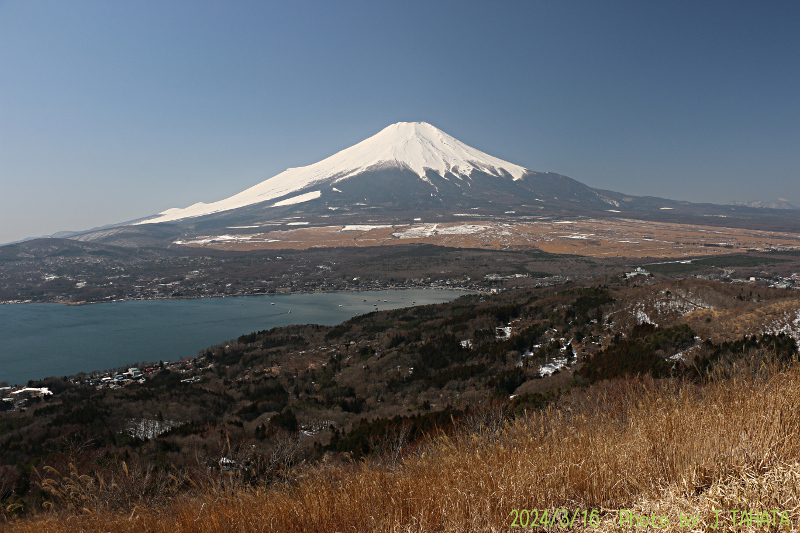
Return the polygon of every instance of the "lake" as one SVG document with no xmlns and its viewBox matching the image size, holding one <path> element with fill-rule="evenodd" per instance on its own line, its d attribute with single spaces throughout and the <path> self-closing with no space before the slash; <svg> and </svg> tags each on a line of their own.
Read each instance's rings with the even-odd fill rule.
<svg viewBox="0 0 800 533">
<path fill-rule="evenodd" d="M 193 356 L 206 347 L 233 339 L 243 334 L 280 326 L 311 323 L 333 326 L 354 316 L 378 309 L 385 310 L 417 305 L 448 302 L 468 292 L 463 291 L 424 289 L 248 296 L 175 300 L 128 301 L 76 306 L 57 304 L 26 304 L 0 305 L 0 381 L 23 385 L 29 380 L 109 369 L 147 361 L 171 361 Z"/>
</svg>

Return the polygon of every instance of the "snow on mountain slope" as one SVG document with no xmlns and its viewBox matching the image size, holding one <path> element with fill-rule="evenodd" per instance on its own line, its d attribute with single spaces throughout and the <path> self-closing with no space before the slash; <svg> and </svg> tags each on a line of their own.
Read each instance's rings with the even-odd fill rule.
<svg viewBox="0 0 800 533">
<path fill-rule="evenodd" d="M 292 197 L 275 203 L 274 206 L 284 206 L 293 205 L 304 202 L 319 198 L 321 196 L 321 192 L 318 190 Z"/>
<path fill-rule="evenodd" d="M 461 142 L 430 124 L 422 122 L 401 122 L 389 126 L 373 136 L 357 144 L 319 162 L 305 167 L 291 168 L 244 191 L 228 198 L 214 203 L 198 203 L 186 208 L 172 208 L 137 224 L 145 224 L 172 221 L 230 210 L 283 197 L 291 193 L 326 183 L 334 184 L 365 171 L 387 167 L 408 168 L 427 182 L 426 170 L 431 170 L 443 177 L 449 172 L 460 178 L 469 176 L 474 169 L 495 177 L 509 177 L 519 181 L 526 172 L 525 168 L 486 154 Z M 307 201 L 318 198 L 319 194 L 306 193 L 295 198 L 299 201 Z M 275 206 L 288 204 L 279 201 Z"/>
</svg>

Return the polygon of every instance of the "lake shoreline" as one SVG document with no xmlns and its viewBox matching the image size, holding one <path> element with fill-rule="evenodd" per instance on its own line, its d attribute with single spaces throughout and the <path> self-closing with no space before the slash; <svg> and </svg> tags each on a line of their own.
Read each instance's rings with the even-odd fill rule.
<svg viewBox="0 0 800 533">
<path fill-rule="evenodd" d="M 240 295 L 246 298 L 220 297 L 149 299 L 116 301 L 123 305 L 97 306 L 87 304 L 66 306 L 40 305 L 0 306 L 0 320 L 4 325 L 4 334 L 0 339 L 0 382 L 23 383 L 49 376 L 66 376 L 119 367 L 138 361 L 176 360 L 193 356 L 201 350 L 251 332 L 293 325 L 316 324 L 332 327 L 358 315 L 401 308 L 448 302 L 474 291 L 440 287 L 403 289 L 322 291 L 300 293 Z"/>
<path fill-rule="evenodd" d="M 0 305 L 52 304 L 60 304 L 70 307 L 116 303 L 132 301 L 167 301 L 194 300 L 222 298 L 232 298 L 254 296 L 282 296 L 289 295 L 312 294 L 351 293 L 379 291 L 430 290 L 439 290 L 458 291 L 477 294 L 492 294 L 488 291 L 474 288 L 432 286 L 422 285 L 422 286 L 375 288 L 330 290 L 278 292 L 266 293 L 259 292 L 240 294 L 221 295 L 181 296 L 174 297 L 170 296 L 147 298 L 125 298 L 102 301 L 80 301 L 76 302 L 60 300 L 50 300 L 34 301 L 30 300 L 20 301 L 0 301 Z"/>
</svg>

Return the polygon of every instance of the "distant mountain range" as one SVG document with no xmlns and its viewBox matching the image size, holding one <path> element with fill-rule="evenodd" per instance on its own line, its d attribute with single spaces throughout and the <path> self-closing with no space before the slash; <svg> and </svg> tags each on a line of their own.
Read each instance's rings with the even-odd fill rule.
<svg viewBox="0 0 800 533">
<path fill-rule="evenodd" d="M 379 222 L 397 224 L 425 221 L 447 221 L 479 218 L 512 221 L 582 216 L 634 218 L 711 225 L 728 225 L 790 231 L 800 231 L 800 213 L 776 210 L 774 205 L 730 205 L 698 204 L 652 197 L 640 197 L 593 188 L 565 176 L 549 172 L 536 172 L 492 156 L 469 146 L 426 122 L 400 122 L 389 126 L 368 139 L 309 166 L 289 169 L 229 198 L 211 203 L 199 203 L 183 208 L 174 208 L 144 219 L 71 236 L 72 239 L 128 246 L 167 244 L 177 238 L 218 232 L 290 229 L 298 225 L 311 226 Z"/>
<path fill-rule="evenodd" d="M 798 210 L 800 207 L 790 203 L 787 199 L 779 198 L 777 202 L 754 201 L 748 202 L 733 202 L 727 205 L 732 205 L 756 208 L 773 209 L 781 209 Z"/>
</svg>

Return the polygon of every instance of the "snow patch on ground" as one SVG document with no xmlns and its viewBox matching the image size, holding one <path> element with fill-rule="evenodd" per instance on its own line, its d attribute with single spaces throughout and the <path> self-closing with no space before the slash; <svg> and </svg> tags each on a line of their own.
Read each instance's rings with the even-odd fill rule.
<svg viewBox="0 0 800 533">
<path fill-rule="evenodd" d="M 487 230 L 492 228 L 490 226 L 478 225 L 467 224 L 465 225 L 454 226 L 438 229 L 438 234 L 443 235 L 461 235 L 472 234 Z"/>
<path fill-rule="evenodd" d="M 421 224 L 423 225 L 416 226 L 398 231 L 393 232 L 392 236 L 403 239 L 421 238 L 430 237 L 436 235 L 438 224 Z"/>
<path fill-rule="evenodd" d="M 657 326 L 659 322 L 666 322 L 700 309 L 715 309 L 712 305 L 693 294 L 675 288 L 670 296 L 662 296 L 639 302 L 626 309 L 638 323 L 650 323 Z"/>
<path fill-rule="evenodd" d="M 800 309 L 794 311 L 794 317 L 791 310 L 784 312 L 782 317 L 765 329 L 764 333 L 776 335 L 776 334 L 783 333 L 791 337 L 800 345 Z"/>
<path fill-rule="evenodd" d="M 439 227 L 439 224 L 423 224 L 400 230 L 396 230 L 392 235 L 397 238 L 403 239 L 422 238 L 431 237 L 437 235 L 466 235 L 478 233 L 492 229 L 492 226 L 472 224 L 465 224 L 443 227 Z"/>
<path fill-rule="evenodd" d="M 658 325 L 655 321 L 651 319 L 645 311 L 643 306 L 641 303 L 637 303 L 633 310 L 633 315 L 637 323 L 641 324 L 648 323 L 652 324 L 658 328 Z"/>
<path fill-rule="evenodd" d="M 187 241 L 181 240 L 173 241 L 173 244 L 183 245 L 192 244 L 228 243 L 255 242 L 278 242 L 277 240 L 264 238 L 260 235 L 221 235 L 217 236 L 202 236 L 196 239 L 188 240 Z"/>
<path fill-rule="evenodd" d="M 180 427 L 183 423 L 175 421 L 167 420 L 141 419 L 127 419 L 124 432 L 128 434 L 129 436 L 143 440 L 148 440 L 156 437 L 166 432 L 175 427 Z"/>
<path fill-rule="evenodd" d="M 213 242 L 237 242 L 250 240 L 256 236 L 249 235 L 221 235 L 215 236 L 200 237 L 200 238 L 187 241 L 177 240 L 173 242 L 176 244 L 207 244 Z"/>
<path fill-rule="evenodd" d="M 568 362 L 567 358 L 555 358 L 547 364 L 541 365 L 539 369 L 539 373 L 542 377 L 546 377 L 551 375 L 558 371 L 567 366 Z"/>
<path fill-rule="evenodd" d="M 703 303 L 697 300 L 689 299 L 679 297 L 677 298 L 671 298 L 664 300 L 659 299 L 652 302 L 654 308 L 658 315 L 671 314 L 678 314 L 682 316 L 699 309 L 709 309 L 714 308 L 707 304 L 703 305 Z"/>
<path fill-rule="evenodd" d="M 342 227 L 340 231 L 369 231 L 374 229 L 391 228 L 391 225 L 347 225 Z"/>
<path fill-rule="evenodd" d="M 694 336 L 695 344 L 667 358 L 669 360 L 675 362 L 679 361 L 686 362 L 688 358 L 687 356 L 689 353 L 699 349 L 702 343 L 702 339 L 698 336 Z"/>
</svg>

